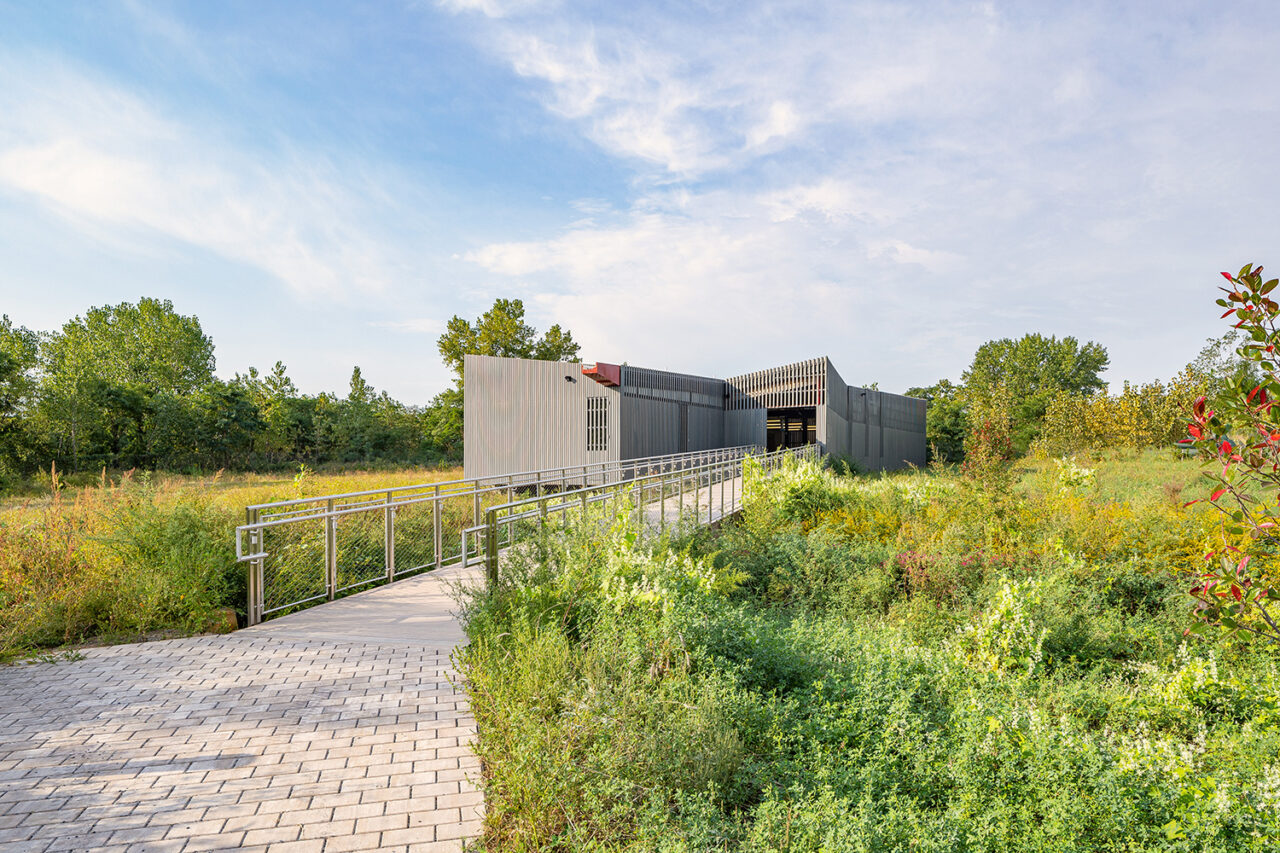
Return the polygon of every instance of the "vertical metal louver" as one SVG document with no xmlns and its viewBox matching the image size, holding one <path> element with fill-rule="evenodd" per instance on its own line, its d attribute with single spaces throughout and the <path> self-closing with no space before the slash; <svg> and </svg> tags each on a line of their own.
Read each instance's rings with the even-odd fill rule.
<svg viewBox="0 0 1280 853">
<path fill-rule="evenodd" d="M 608 398 L 600 396 L 591 396 L 586 398 L 587 410 L 587 427 L 586 431 L 588 452 L 606 451 L 608 434 Z"/>
<path fill-rule="evenodd" d="M 725 382 L 727 386 L 725 409 L 735 411 L 757 408 L 777 408 L 826 405 L 827 359 L 823 357 L 729 378 Z"/>
</svg>

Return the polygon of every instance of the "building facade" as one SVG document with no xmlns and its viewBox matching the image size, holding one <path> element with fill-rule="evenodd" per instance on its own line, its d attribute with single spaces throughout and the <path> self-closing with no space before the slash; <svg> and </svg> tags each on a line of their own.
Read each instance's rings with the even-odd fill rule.
<svg viewBox="0 0 1280 853">
<path fill-rule="evenodd" d="M 464 361 L 464 470 L 468 478 L 755 444 L 770 450 L 817 442 L 827 453 L 849 457 L 868 470 L 885 470 L 926 463 L 925 400 L 846 385 L 826 357 L 720 379 L 606 363 L 587 364 L 467 355 Z"/>
</svg>

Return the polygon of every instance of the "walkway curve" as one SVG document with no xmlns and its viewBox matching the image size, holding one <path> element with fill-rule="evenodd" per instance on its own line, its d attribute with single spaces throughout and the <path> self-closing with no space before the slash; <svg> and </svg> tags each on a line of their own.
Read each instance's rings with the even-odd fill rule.
<svg viewBox="0 0 1280 853">
<path fill-rule="evenodd" d="M 465 640 L 451 603 L 456 584 L 480 582 L 477 570 L 454 567 L 409 579 L 239 632 L 86 650 L 82 660 L 0 667 L 0 848 L 7 852 L 89 850 L 158 853 L 166 851 L 254 850 L 275 853 L 344 853 L 348 851 L 454 851 L 480 832 L 483 809 L 478 763 L 469 748 L 476 729 L 464 696 L 450 684 L 450 652 Z"/>
</svg>

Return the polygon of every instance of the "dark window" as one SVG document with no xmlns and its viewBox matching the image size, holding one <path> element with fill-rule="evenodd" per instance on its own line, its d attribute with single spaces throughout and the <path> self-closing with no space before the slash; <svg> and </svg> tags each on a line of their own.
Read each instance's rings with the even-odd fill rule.
<svg viewBox="0 0 1280 853">
<path fill-rule="evenodd" d="M 587 451 L 607 451 L 608 423 L 608 397 L 587 397 L 587 426 L 586 437 Z"/>
</svg>

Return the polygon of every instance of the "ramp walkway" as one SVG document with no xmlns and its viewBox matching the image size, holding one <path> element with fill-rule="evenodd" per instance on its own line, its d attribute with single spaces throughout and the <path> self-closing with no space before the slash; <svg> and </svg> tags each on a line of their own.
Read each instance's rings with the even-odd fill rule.
<svg viewBox="0 0 1280 853">
<path fill-rule="evenodd" d="M 407 577 L 397 572 L 396 548 L 412 549 L 412 542 L 395 537 L 403 496 L 378 493 L 379 506 L 329 497 L 319 518 L 307 507 L 270 527 L 258 511 L 255 545 L 274 542 L 274 555 L 259 547 L 245 554 L 257 578 L 259 617 L 271 598 L 262 571 L 272 558 L 282 577 L 303 568 L 329 580 L 317 607 L 277 607 L 275 617 L 229 635 L 195 637 L 86 650 L 81 659 L 0 667 L 0 846 L 6 853 L 92 850 L 110 853 L 235 850 L 305 853 L 456 851 L 481 832 L 484 809 L 478 762 L 469 746 L 477 731 L 463 692 L 456 689 L 451 654 L 465 639 L 455 605 L 459 589 L 485 583 L 485 572 L 531 521 L 596 501 L 636 494 L 645 523 L 657 528 L 683 520 L 718 521 L 740 503 L 742 454 L 726 453 L 714 462 L 670 463 L 666 472 L 575 488 L 569 477 L 548 493 L 545 481 L 530 497 L 484 508 L 485 521 L 449 564 Z M 381 578 L 402 578 L 343 597 L 334 580 L 359 574 L 347 560 L 369 556 L 341 536 L 360 531 L 360 516 L 376 516 L 387 526 Z M 418 530 L 440 531 L 453 497 L 431 484 L 428 499 L 434 523 Z M 474 509 L 460 518 L 481 516 L 475 490 L 461 496 Z M 288 528 L 319 527 L 319 538 Z M 501 492 L 518 498 L 514 478 Z"/>
</svg>

